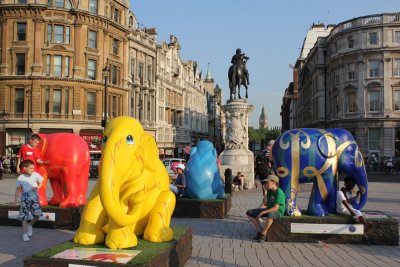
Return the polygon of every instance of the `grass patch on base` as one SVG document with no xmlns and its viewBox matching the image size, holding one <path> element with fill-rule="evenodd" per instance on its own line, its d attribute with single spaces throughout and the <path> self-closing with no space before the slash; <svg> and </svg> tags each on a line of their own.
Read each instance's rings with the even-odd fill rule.
<svg viewBox="0 0 400 267">
<path fill-rule="evenodd" d="M 137 247 L 124 249 L 127 250 L 131 249 L 134 250 L 138 250 L 142 251 L 138 255 L 128 262 L 130 264 L 134 264 L 137 266 L 148 266 L 153 259 L 157 256 L 163 253 L 185 234 L 188 228 L 178 227 L 172 228 L 174 235 L 173 239 L 171 241 L 162 243 L 155 243 L 143 240 L 142 236 L 138 236 L 138 243 Z M 107 248 L 104 244 L 92 245 L 87 246 L 79 244 L 74 243 L 71 241 L 67 242 L 32 255 L 33 258 L 50 258 L 55 255 L 62 252 L 67 249 L 71 249 L 74 247 L 99 248 Z"/>
</svg>

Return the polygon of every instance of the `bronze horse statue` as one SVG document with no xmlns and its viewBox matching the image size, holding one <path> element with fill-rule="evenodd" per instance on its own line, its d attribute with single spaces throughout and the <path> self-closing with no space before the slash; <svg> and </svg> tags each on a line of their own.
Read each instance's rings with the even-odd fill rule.
<svg viewBox="0 0 400 267">
<path fill-rule="evenodd" d="M 230 100 L 235 99 L 236 99 L 236 86 L 238 89 L 238 98 L 241 99 L 240 91 L 240 87 L 242 84 L 245 88 L 246 90 L 246 94 L 245 96 L 247 100 L 248 96 L 248 81 L 246 76 L 245 69 L 246 59 L 242 59 L 235 64 L 230 66 L 228 72 L 229 83 L 230 93 Z"/>
</svg>

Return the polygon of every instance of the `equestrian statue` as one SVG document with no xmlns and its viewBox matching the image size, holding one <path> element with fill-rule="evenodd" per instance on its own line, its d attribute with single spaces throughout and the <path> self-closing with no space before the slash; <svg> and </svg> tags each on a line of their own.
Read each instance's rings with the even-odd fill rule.
<svg viewBox="0 0 400 267">
<path fill-rule="evenodd" d="M 241 99 L 240 92 L 240 86 L 243 85 L 246 89 L 246 93 L 245 97 L 248 98 L 248 94 L 247 92 L 249 83 L 249 75 L 248 71 L 246 67 L 246 63 L 249 58 L 250 57 L 245 56 L 245 53 L 241 53 L 241 48 L 237 48 L 235 56 L 234 54 L 231 61 L 232 64 L 229 69 L 228 73 L 230 92 L 230 100 L 235 99 L 236 99 L 236 86 L 238 89 L 238 98 Z"/>
</svg>

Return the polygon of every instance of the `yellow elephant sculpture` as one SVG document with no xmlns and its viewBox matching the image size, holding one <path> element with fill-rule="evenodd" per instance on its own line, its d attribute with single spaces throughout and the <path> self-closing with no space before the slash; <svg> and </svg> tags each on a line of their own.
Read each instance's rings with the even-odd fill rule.
<svg viewBox="0 0 400 267">
<path fill-rule="evenodd" d="M 91 245 L 105 242 L 106 246 L 110 248 L 125 248 L 137 246 L 137 235 L 143 235 L 144 239 L 153 242 L 163 242 L 170 241 L 173 237 L 173 232 L 170 226 L 171 217 L 175 207 L 176 199 L 173 193 L 169 189 L 169 177 L 165 167 L 159 159 L 158 150 L 154 138 L 145 132 L 138 121 L 130 117 L 117 117 L 109 122 L 104 132 L 102 154 L 99 171 L 99 179 L 95 186 L 85 207 L 81 219 L 80 226 L 75 235 L 73 242 L 85 245 Z"/>
</svg>

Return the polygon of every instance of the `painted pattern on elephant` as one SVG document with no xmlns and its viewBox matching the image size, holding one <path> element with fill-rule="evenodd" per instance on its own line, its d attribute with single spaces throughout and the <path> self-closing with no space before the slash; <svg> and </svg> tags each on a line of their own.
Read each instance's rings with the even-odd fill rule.
<svg viewBox="0 0 400 267">
<path fill-rule="evenodd" d="M 363 207 L 367 199 L 368 184 L 362 156 L 353 137 L 347 130 L 338 128 L 325 130 L 319 129 L 296 129 L 288 131 L 278 137 L 272 149 L 272 154 L 275 166 L 276 173 L 280 178 L 280 186 L 285 193 L 286 197 L 286 213 L 289 215 L 299 215 L 301 214 L 296 202 L 299 183 L 314 182 L 314 183 L 308 207 L 308 214 L 313 215 L 323 216 L 336 211 L 336 196 L 337 186 L 335 177 L 338 172 L 342 172 L 354 178 L 357 184 L 362 190 L 361 198 L 359 203 L 355 203 L 354 207 L 357 209 Z"/>
</svg>

